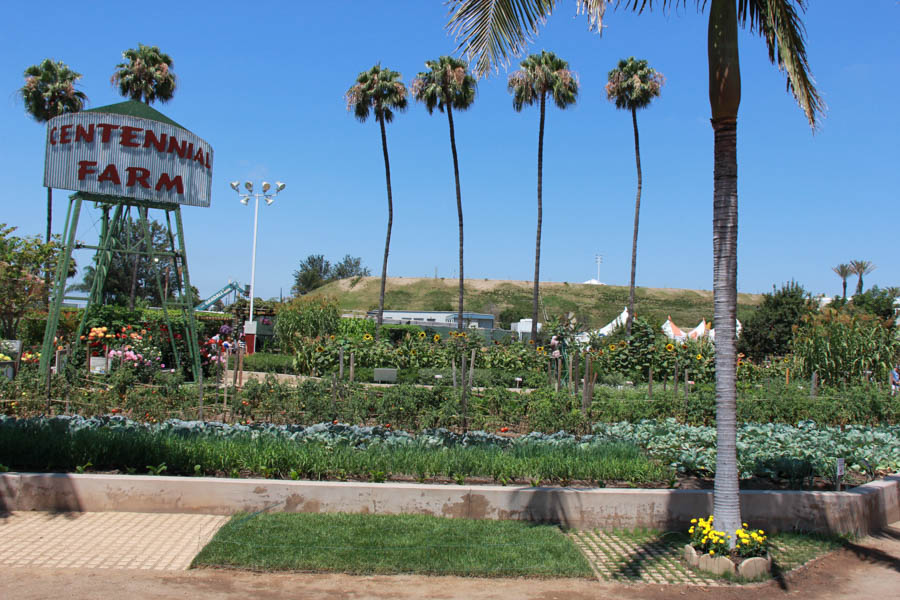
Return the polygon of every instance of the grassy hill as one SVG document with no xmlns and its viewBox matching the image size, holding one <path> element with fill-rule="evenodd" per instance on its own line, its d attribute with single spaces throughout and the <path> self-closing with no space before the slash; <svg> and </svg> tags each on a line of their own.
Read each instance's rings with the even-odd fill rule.
<svg viewBox="0 0 900 600">
<path fill-rule="evenodd" d="M 627 304 L 628 287 L 545 282 L 541 284 L 542 305 L 548 317 L 574 310 L 580 321 L 595 329 L 613 320 Z M 661 324 L 669 314 L 677 325 L 692 328 L 702 319 L 713 320 L 713 295 L 711 291 L 637 287 L 635 314 Z M 531 316 L 532 283 L 526 281 L 466 279 L 465 284 L 465 310 L 490 314 L 505 322 Z M 385 309 L 455 310 L 458 280 L 448 279 L 390 277 L 386 285 Z M 326 295 L 336 297 L 344 310 L 364 311 L 377 309 L 380 283 L 380 277 L 363 277 L 332 282 L 314 291 L 311 295 Z M 743 322 L 761 301 L 762 296 L 757 294 L 738 294 L 738 318 Z"/>
</svg>

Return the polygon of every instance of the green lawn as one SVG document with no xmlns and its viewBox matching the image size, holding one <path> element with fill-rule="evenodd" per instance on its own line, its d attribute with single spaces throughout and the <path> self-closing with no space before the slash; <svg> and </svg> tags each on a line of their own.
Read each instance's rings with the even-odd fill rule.
<svg viewBox="0 0 900 600">
<path fill-rule="evenodd" d="M 558 527 L 515 521 L 452 519 L 420 515 L 385 515 L 276 513 L 257 515 L 237 515 L 222 528 L 194 560 L 193 567 L 224 567 L 271 571 L 277 570 L 335 572 L 354 574 L 387 574 L 410 573 L 434 575 L 556 577 L 592 577 L 588 561 Z"/>
</svg>

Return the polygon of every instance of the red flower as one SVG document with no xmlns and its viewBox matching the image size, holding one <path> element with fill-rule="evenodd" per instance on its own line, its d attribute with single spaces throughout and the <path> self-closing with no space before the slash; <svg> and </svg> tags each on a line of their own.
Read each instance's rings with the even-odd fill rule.
<svg viewBox="0 0 900 600">
<path fill-rule="evenodd" d="M 338 424 L 338 420 L 336 419 L 334 420 L 333 420 L 332 424 L 336 425 Z"/>
<path fill-rule="evenodd" d="M 500 428 L 500 432 L 505 433 L 509 431 L 509 428 L 505 426 Z"/>
</svg>

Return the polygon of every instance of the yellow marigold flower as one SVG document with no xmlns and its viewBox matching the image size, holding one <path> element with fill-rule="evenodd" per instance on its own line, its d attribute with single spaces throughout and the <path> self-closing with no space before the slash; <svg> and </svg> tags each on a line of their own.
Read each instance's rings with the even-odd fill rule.
<svg viewBox="0 0 900 600">
<path fill-rule="evenodd" d="M 697 523 L 697 519 L 695 517 L 693 520 L 692 518 L 690 522 L 693 524 L 696 524 Z"/>
<path fill-rule="evenodd" d="M 703 355 L 699 353 L 696 356 L 696 358 L 698 361 L 703 359 Z"/>
<path fill-rule="evenodd" d="M 689 531 L 689 533 L 693 534 L 695 529 L 693 526 L 691 527 L 690 527 L 688 531 Z"/>
<path fill-rule="evenodd" d="M 747 528 L 748 526 L 748 524 L 746 523 L 742 523 L 742 527 L 744 528 Z"/>
<path fill-rule="evenodd" d="M 715 550 L 712 550 L 712 548 L 709 552 L 710 555 L 713 556 L 715 555 Z"/>
</svg>

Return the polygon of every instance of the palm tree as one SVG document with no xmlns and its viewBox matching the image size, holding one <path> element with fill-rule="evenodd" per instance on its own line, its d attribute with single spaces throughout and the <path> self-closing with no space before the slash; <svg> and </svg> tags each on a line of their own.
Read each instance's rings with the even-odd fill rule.
<svg viewBox="0 0 900 600">
<path fill-rule="evenodd" d="M 370 112 L 374 112 L 375 117 L 380 127 L 385 169 L 388 207 L 388 221 L 380 289 L 379 306 L 376 324 L 376 341 L 380 336 L 383 314 L 387 269 L 393 213 L 390 169 L 385 124 L 393 121 L 394 111 L 404 111 L 407 107 L 407 89 L 400 79 L 400 73 L 384 68 L 377 64 L 369 70 L 359 74 L 354 85 L 350 87 L 345 96 L 348 110 L 352 110 L 359 121 L 364 122 L 368 119 Z"/>
<path fill-rule="evenodd" d="M 787 74 L 787 85 L 813 127 L 824 106 L 811 77 L 805 49 L 805 31 L 798 12 L 806 9 L 804 0 L 697 0 L 698 9 L 709 9 L 708 34 L 709 99 L 714 137 L 713 253 L 714 263 L 714 316 L 716 327 L 717 462 L 714 489 L 714 511 L 716 527 L 732 534 L 741 525 L 736 457 L 736 361 L 735 350 L 737 242 L 737 118 L 740 101 L 740 75 L 738 55 L 738 26 L 748 26 L 765 40 L 770 60 Z M 521 52 L 557 3 L 547 0 L 451 0 L 449 28 L 461 41 L 460 46 L 476 62 L 478 75 L 484 74 L 512 54 Z M 607 0 L 577 0 L 577 7 L 588 14 L 591 28 L 601 29 Z M 622 0 L 621 5 L 638 13 L 652 7 L 652 0 Z M 663 8 L 686 3 L 686 0 L 662 0 L 656 3 Z"/>
<path fill-rule="evenodd" d="M 869 261 L 863 260 L 850 260 L 850 273 L 858 275 L 858 280 L 855 295 L 863 294 L 863 276 L 868 274 L 875 270 L 876 266 Z"/>
<path fill-rule="evenodd" d="M 122 57 L 128 61 L 116 65 L 116 70 L 111 78 L 111 83 L 118 88 L 121 95 L 136 101 L 142 101 L 148 105 L 158 100 L 165 103 L 173 97 L 176 86 L 176 78 L 172 70 L 173 62 L 170 56 L 161 52 L 157 46 L 146 46 L 139 43 L 137 49 L 128 49 L 122 53 Z M 133 263 L 131 290 L 129 297 L 129 308 L 133 310 L 137 286 L 139 255 L 135 254 Z"/>
<path fill-rule="evenodd" d="M 630 110 L 633 124 L 637 177 L 637 188 L 633 234 L 628 317 L 626 323 L 626 335 L 630 336 L 634 315 L 636 258 L 642 185 L 642 175 L 638 126 L 635 111 L 649 107 L 653 98 L 660 95 L 660 89 L 664 82 L 663 75 L 650 68 L 646 60 L 639 60 L 631 57 L 619 61 L 618 66 L 609 72 L 606 90 L 608 99 L 615 102 L 616 108 Z"/>
<path fill-rule="evenodd" d="M 578 83 L 575 73 L 570 70 L 567 62 L 559 58 L 552 52 L 543 51 L 529 56 L 521 63 L 521 70 L 512 73 L 508 80 L 508 89 L 513 95 L 513 107 L 518 113 L 527 105 L 539 104 L 540 111 L 537 168 L 537 222 L 531 339 L 537 340 L 542 212 L 542 166 L 546 100 L 549 95 L 558 108 L 563 109 L 575 103 L 578 91 Z"/>
<path fill-rule="evenodd" d="M 18 93 L 23 99 L 26 112 L 38 122 L 43 123 L 57 116 L 82 110 L 88 97 L 81 91 L 75 89 L 75 84 L 83 75 L 72 70 L 64 62 L 45 59 L 38 65 L 32 65 L 24 71 L 25 83 Z M 50 243 L 52 220 L 52 188 L 47 188 L 47 216 L 46 243 Z"/>
<path fill-rule="evenodd" d="M 116 70 L 111 79 L 111 83 L 118 88 L 120 94 L 133 100 L 142 101 L 148 105 L 158 100 L 164 103 L 172 99 L 176 86 L 176 77 L 172 71 L 173 63 L 171 56 L 161 52 L 157 46 L 146 46 L 139 43 L 137 49 L 128 49 L 122 53 L 122 57 L 128 61 L 116 65 Z"/>
<path fill-rule="evenodd" d="M 461 200 L 461 191 L 454 125 L 452 113 L 453 109 L 460 111 L 468 109 L 474 102 L 477 84 L 475 78 L 468 73 L 466 63 L 462 60 L 447 56 L 441 56 L 438 60 L 426 61 L 425 65 L 429 71 L 419 73 L 410 86 L 415 99 L 424 103 L 430 115 L 437 108 L 447 114 L 455 179 L 459 234 L 459 270 L 458 331 L 463 331 L 464 289 L 464 245 L 463 214 Z"/>
<path fill-rule="evenodd" d="M 854 272 L 851 265 L 843 263 L 831 268 L 833 269 L 831 270 L 840 277 L 842 281 L 842 299 L 846 302 L 847 280 Z"/>
</svg>

